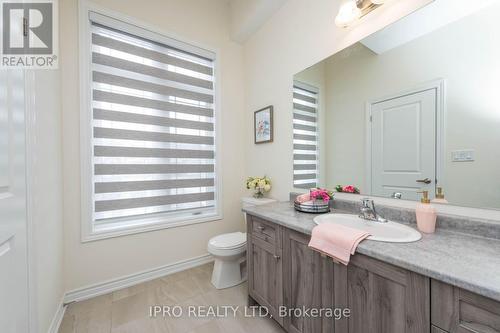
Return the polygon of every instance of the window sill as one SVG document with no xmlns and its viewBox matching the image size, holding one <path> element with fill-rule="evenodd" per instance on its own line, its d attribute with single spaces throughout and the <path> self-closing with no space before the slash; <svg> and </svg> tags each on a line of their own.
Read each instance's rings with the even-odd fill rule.
<svg viewBox="0 0 500 333">
<path fill-rule="evenodd" d="M 122 224 L 93 226 L 91 231 L 87 233 L 83 232 L 81 242 L 84 243 L 105 239 L 130 235 L 147 232 L 196 224 L 215 221 L 223 219 L 222 214 L 218 213 L 213 213 L 211 214 L 207 214 L 201 217 L 176 219 L 172 220 L 164 216 L 142 222 L 138 221 L 136 223 L 132 222 Z"/>
</svg>

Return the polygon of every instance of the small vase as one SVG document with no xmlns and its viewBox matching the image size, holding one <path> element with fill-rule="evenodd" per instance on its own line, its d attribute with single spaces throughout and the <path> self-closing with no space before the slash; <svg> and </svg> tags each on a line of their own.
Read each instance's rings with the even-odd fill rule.
<svg viewBox="0 0 500 333">
<path fill-rule="evenodd" d="M 264 192 L 263 194 L 262 190 L 258 189 L 259 190 L 256 190 L 253 196 L 255 198 L 259 199 L 264 197 Z"/>
</svg>

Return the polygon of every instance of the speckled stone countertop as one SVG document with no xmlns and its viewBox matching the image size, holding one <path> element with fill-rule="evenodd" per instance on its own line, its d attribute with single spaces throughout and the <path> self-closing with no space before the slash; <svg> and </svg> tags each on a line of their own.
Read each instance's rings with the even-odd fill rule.
<svg viewBox="0 0 500 333">
<path fill-rule="evenodd" d="M 484 296 L 500 301 L 500 240 L 451 231 L 446 229 L 437 229 L 436 233 L 431 235 L 423 234 L 422 240 L 412 243 L 390 243 L 365 240 L 357 247 L 357 252 L 371 257 L 459 287 Z M 291 202 L 279 202 L 259 206 L 249 207 L 242 209 L 247 213 L 309 235 L 314 227 L 313 218 L 318 215 L 302 213 L 295 211 Z"/>
</svg>

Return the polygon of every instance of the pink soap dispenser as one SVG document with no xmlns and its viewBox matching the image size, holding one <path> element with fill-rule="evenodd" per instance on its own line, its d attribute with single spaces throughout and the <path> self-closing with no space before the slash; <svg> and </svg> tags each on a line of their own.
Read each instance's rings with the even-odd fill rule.
<svg viewBox="0 0 500 333">
<path fill-rule="evenodd" d="M 448 204 L 448 202 L 445 198 L 442 187 L 437 187 L 437 192 L 435 196 L 435 199 L 431 200 L 431 203 Z"/>
<path fill-rule="evenodd" d="M 417 204 L 416 211 L 417 228 L 424 233 L 434 233 L 436 224 L 437 214 L 436 210 L 430 203 L 429 195 L 428 191 L 422 191 L 423 195 L 421 201 L 421 203 Z"/>
</svg>

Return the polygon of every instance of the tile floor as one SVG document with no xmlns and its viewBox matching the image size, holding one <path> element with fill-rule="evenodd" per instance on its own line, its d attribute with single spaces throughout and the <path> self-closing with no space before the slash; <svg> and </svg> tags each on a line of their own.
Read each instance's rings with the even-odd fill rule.
<svg viewBox="0 0 500 333">
<path fill-rule="evenodd" d="M 69 305 L 59 329 L 59 333 L 188 333 L 202 332 L 240 333 L 254 332 L 265 333 L 284 332 L 280 326 L 269 318 L 251 317 L 245 315 L 245 306 L 247 302 L 247 283 L 227 289 L 218 290 L 213 287 L 210 282 L 212 263 L 199 267 L 167 276 L 108 294 Z M 227 318 L 217 318 L 213 316 L 208 318 L 187 317 L 189 306 L 218 306 L 238 306 L 238 311 L 234 317 L 231 312 Z M 183 315 L 178 318 L 161 316 L 149 317 L 150 307 L 155 305 L 170 306 L 179 305 L 183 307 Z"/>
</svg>

